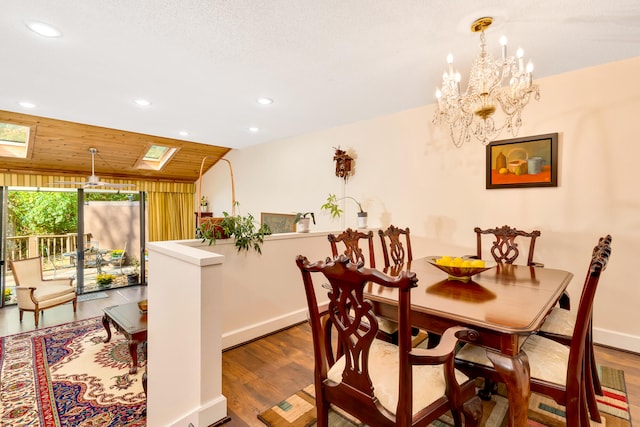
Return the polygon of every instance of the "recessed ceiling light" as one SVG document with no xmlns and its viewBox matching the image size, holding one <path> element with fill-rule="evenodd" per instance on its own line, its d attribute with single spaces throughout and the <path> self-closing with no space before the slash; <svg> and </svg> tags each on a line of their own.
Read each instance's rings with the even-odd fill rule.
<svg viewBox="0 0 640 427">
<path fill-rule="evenodd" d="M 34 21 L 26 22 L 27 27 L 31 30 L 40 35 L 44 37 L 54 38 L 61 37 L 61 32 L 52 26 L 41 22 Z"/>
<path fill-rule="evenodd" d="M 273 103 L 274 102 L 272 99 L 264 97 L 262 97 L 257 99 L 257 103 L 261 104 L 262 105 L 269 105 Z"/>
<path fill-rule="evenodd" d="M 189 132 L 185 131 L 181 131 L 180 130 L 179 135 L 184 136 L 189 136 Z"/>
<path fill-rule="evenodd" d="M 257 133 L 259 130 L 259 128 L 257 127 L 249 127 L 249 131 L 253 133 Z"/>
<path fill-rule="evenodd" d="M 27 101 L 21 101 L 23 102 L 19 102 L 19 105 L 25 108 L 35 108 L 36 106 L 35 104 Z"/>
<path fill-rule="evenodd" d="M 145 107 L 150 106 L 151 104 L 151 102 L 145 99 L 137 99 L 134 101 L 138 106 Z"/>
</svg>

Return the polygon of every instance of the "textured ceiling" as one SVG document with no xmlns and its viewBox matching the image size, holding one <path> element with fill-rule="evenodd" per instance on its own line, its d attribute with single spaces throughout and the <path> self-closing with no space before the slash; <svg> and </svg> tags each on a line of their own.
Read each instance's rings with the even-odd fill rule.
<svg viewBox="0 0 640 427">
<path fill-rule="evenodd" d="M 171 138 L 180 138 L 179 130 L 190 130 L 187 140 L 236 149 L 434 103 L 433 95 L 444 69 L 446 54 L 452 51 L 458 64 L 469 64 L 478 49 L 478 36 L 469 31 L 470 22 L 481 16 L 494 16 L 495 22 L 487 33 L 487 44 L 497 56 L 499 35 L 508 35 L 511 53 L 520 45 L 535 64 L 534 77 L 542 77 L 640 55 L 640 8 L 637 0 L 594 1 L 584 0 L 497 1 L 493 0 L 223 0 L 2 0 L 0 7 L 0 88 L 0 109 Z M 26 28 L 25 20 L 38 20 L 56 26 L 65 36 L 57 39 L 44 39 Z M 143 110 L 131 103 L 137 97 L 149 98 L 154 105 Z M 273 98 L 276 103 L 265 108 L 254 101 L 261 96 Z M 26 99 L 39 106 L 27 111 L 17 104 Z M 247 131 L 249 125 L 262 129 L 255 135 Z"/>
</svg>

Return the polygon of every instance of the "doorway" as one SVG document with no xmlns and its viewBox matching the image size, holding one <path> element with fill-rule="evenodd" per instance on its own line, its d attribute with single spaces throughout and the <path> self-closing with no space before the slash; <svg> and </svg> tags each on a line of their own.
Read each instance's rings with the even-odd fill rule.
<svg viewBox="0 0 640 427">
<path fill-rule="evenodd" d="M 42 260 L 44 278 L 72 278 L 78 294 L 83 294 L 120 287 L 138 285 L 147 281 L 140 274 L 140 262 L 144 263 L 146 231 L 145 192 L 101 191 L 90 191 L 80 189 L 68 189 L 0 187 L 2 199 L 0 229 L 0 287 L 3 297 L 2 306 L 16 303 L 14 280 L 7 261 L 40 256 Z"/>
</svg>

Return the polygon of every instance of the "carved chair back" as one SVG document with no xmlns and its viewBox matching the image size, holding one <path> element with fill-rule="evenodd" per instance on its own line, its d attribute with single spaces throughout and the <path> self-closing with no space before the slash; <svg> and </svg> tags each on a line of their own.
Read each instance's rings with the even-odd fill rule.
<svg viewBox="0 0 640 427">
<path fill-rule="evenodd" d="M 328 235 L 328 239 L 330 243 L 333 257 L 337 257 L 339 254 L 337 243 L 342 242 L 345 247 L 343 254 L 345 255 L 354 263 L 360 262 L 365 266 L 366 261 L 363 249 L 360 245 L 360 240 L 365 240 L 368 246 L 369 258 L 369 262 L 368 267 L 375 268 L 375 257 L 373 243 L 374 236 L 372 231 L 362 232 L 349 228 L 337 235 L 331 234 Z"/>
<path fill-rule="evenodd" d="M 483 230 L 476 226 L 474 230 L 477 236 L 477 252 L 476 256 L 480 259 L 482 258 L 482 235 L 492 234 L 495 238 L 491 247 L 490 252 L 496 262 L 510 264 L 514 263 L 520 254 L 519 244 L 515 241 L 517 237 L 530 238 L 526 265 L 530 266 L 535 265 L 533 258 L 536 240 L 541 234 L 539 230 L 534 230 L 531 232 L 527 232 L 513 228 L 507 225 L 500 227 Z"/>
<path fill-rule="evenodd" d="M 379 230 L 378 232 L 381 242 L 386 270 L 393 264 L 395 266 L 411 262 L 413 258 L 410 239 L 410 228 L 401 229 L 391 224 L 386 230 Z M 405 244 L 401 243 L 404 235 Z"/>
</svg>

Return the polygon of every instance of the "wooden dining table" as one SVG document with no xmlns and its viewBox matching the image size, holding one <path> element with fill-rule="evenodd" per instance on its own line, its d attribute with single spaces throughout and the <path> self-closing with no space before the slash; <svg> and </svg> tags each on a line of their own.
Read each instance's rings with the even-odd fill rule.
<svg viewBox="0 0 640 427">
<path fill-rule="evenodd" d="M 508 264 L 501 264 L 474 276 L 466 283 L 455 280 L 448 280 L 448 275 L 429 263 L 427 257 L 416 259 L 402 268 L 416 273 L 418 280 L 417 287 L 411 290 L 411 324 L 415 326 L 437 334 L 442 334 L 447 328 L 458 325 L 468 326 L 478 332 L 473 344 L 486 348 L 488 357 L 506 384 L 509 404 L 509 425 L 513 427 L 523 427 L 527 425 L 527 415 L 530 393 L 530 372 L 527 356 L 521 349 L 525 339 L 539 329 L 550 311 L 562 295 L 574 275 L 570 272 L 556 269 Z M 366 287 L 367 296 L 372 302 L 377 314 L 392 319 L 397 320 L 397 291 L 371 284 Z M 396 270 L 387 274 L 398 274 L 400 269 Z"/>
</svg>

